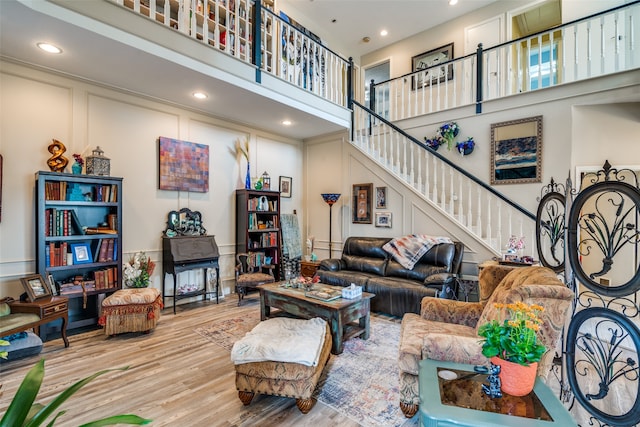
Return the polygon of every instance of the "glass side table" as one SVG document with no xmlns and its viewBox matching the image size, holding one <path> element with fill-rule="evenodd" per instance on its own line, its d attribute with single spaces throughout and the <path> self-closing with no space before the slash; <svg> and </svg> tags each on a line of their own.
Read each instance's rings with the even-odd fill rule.
<svg viewBox="0 0 640 427">
<path fill-rule="evenodd" d="M 421 361 L 419 371 L 420 425 L 430 427 L 458 426 L 463 427 L 494 427 L 498 426 L 509 427 L 541 427 L 545 426 L 574 427 L 578 425 L 550 388 L 537 377 L 533 392 L 523 397 L 516 397 L 505 394 L 500 398 L 491 398 L 482 391 L 482 385 L 488 375 L 475 373 L 471 365 L 425 359 Z"/>
<path fill-rule="evenodd" d="M 469 302 L 469 297 L 472 293 L 477 295 L 478 291 L 478 286 L 479 280 L 477 275 L 471 275 L 461 274 L 456 276 L 457 285 L 458 293 L 458 299 L 461 300 L 462 295 L 465 302 Z"/>
</svg>

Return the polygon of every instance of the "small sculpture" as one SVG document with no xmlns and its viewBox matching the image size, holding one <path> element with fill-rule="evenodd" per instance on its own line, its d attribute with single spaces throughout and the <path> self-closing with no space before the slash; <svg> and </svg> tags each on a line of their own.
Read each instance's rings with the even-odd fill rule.
<svg viewBox="0 0 640 427">
<path fill-rule="evenodd" d="M 63 143 L 53 138 L 53 141 L 48 147 L 48 151 L 54 155 L 46 161 L 51 171 L 56 172 L 63 172 L 66 167 L 68 163 L 68 159 L 62 155 L 67 150 Z"/>
<path fill-rule="evenodd" d="M 482 389 L 489 397 L 493 398 L 497 398 L 502 397 L 501 388 L 501 381 L 498 375 L 500 371 L 500 366 L 492 364 L 491 365 L 488 370 L 489 376 L 488 374 L 487 380 L 489 381 L 489 385 L 485 384 L 482 384 Z"/>
</svg>

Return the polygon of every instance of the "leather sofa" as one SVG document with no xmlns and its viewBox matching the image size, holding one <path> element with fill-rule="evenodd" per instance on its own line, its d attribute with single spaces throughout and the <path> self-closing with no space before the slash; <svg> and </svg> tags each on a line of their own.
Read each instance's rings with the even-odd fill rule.
<svg viewBox="0 0 640 427">
<path fill-rule="evenodd" d="M 341 258 L 326 259 L 322 260 L 316 273 L 322 283 L 346 287 L 352 284 L 363 287 L 363 291 L 377 295 L 371 301 L 371 310 L 400 317 L 407 313 L 420 313 L 420 303 L 423 297 L 427 296 L 443 298 L 452 298 L 455 294 L 455 276 L 459 271 L 465 245 L 460 242 L 437 244 L 427 251 L 411 269 L 404 268 L 382 248 L 392 238 L 370 237 L 349 237 L 345 242 Z"/>
</svg>

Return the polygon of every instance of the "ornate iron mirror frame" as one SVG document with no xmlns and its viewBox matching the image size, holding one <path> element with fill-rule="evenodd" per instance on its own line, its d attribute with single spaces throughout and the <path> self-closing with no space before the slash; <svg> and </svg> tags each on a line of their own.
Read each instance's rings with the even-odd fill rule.
<svg viewBox="0 0 640 427">
<path fill-rule="evenodd" d="M 563 348 L 566 377 L 570 390 L 566 390 L 563 374 L 562 386 L 565 399 L 572 395 L 590 415 L 589 425 L 610 426 L 634 426 L 640 419 L 640 388 L 638 355 L 640 350 L 640 330 L 637 325 L 640 312 L 638 297 L 640 278 L 638 247 L 640 240 L 638 225 L 640 217 L 640 192 L 636 173 L 629 169 L 616 170 L 606 161 L 601 171 L 583 175 L 587 186 L 576 196 L 570 207 L 566 225 L 566 248 L 565 259 L 569 259 L 565 274 L 569 285 L 576 293 L 574 312 L 566 334 Z M 608 287 L 598 279 L 611 270 L 614 263 L 628 261 L 630 255 L 633 259 L 634 275 L 624 283 L 610 283 Z M 583 267 L 582 259 L 589 254 L 593 255 L 600 252 L 603 256 L 599 270 L 589 273 Z M 568 180 L 566 197 L 574 193 Z M 616 256 L 626 255 L 625 259 L 615 260 Z M 619 253 L 622 248 L 632 248 L 624 253 Z"/>
<path fill-rule="evenodd" d="M 178 211 L 169 211 L 167 222 L 167 227 L 164 232 L 167 237 L 186 236 L 206 235 L 207 232 L 202 223 L 202 216 L 200 212 L 191 210 L 187 208 L 183 208 Z"/>
<path fill-rule="evenodd" d="M 557 273 L 565 270 L 565 245 L 564 241 L 565 225 L 565 207 L 566 199 L 564 195 L 565 186 L 561 184 L 556 184 L 552 177 L 550 184 L 542 189 L 536 216 L 536 242 L 538 257 L 542 265 L 551 269 Z M 550 254 L 551 259 L 547 258 Z M 548 251 L 544 249 L 548 247 Z"/>
</svg>

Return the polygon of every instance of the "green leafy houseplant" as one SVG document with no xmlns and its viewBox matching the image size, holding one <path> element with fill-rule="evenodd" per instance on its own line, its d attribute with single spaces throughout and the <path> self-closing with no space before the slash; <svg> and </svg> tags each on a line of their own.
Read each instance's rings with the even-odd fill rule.
<svg viewBox="0 0 640 427">
<path fill-rule="evenodd" d="M 494 304 L 499 310 L 506 309 L 509 317 L 501 321 L 495 319 L 480 326 L 477 334 L 483 338 L 482 354 L 488 358 L 495 357 L 525 366 L 539 361 L 546 350 L 545 346 L 538 343 L 536 334 L 542 321 L 537 314 L 545 309 L 537 304 L 530 305 L 520 302 L 510 304 Z"/>
<path fill-rule="evenodd" d="M 41 386 L 44 375 L 44 359 L 41 359 L 26 375 L 7 410 L 0 421 L 0 427 L 34 427 L 43 425 L 46 421 L 57 409 L 64 402 L 82 387 L 100 375 L 116 370 L 127 370 L 128 367 L 100 371 L 75 383 L 52 400 L 48 405 L 44 406 L 38 403 L 34 403 Z M 142 418 L 136 415 L 125 414 L 112 416 L 84 424 L 79 427 L 98 427 L 118 424 L 139 425 L 149 424 L 152 420 Z M 46 426 L 52 426 L 57 419 L 67 411 L 59 411 Z"/>
</svg>

